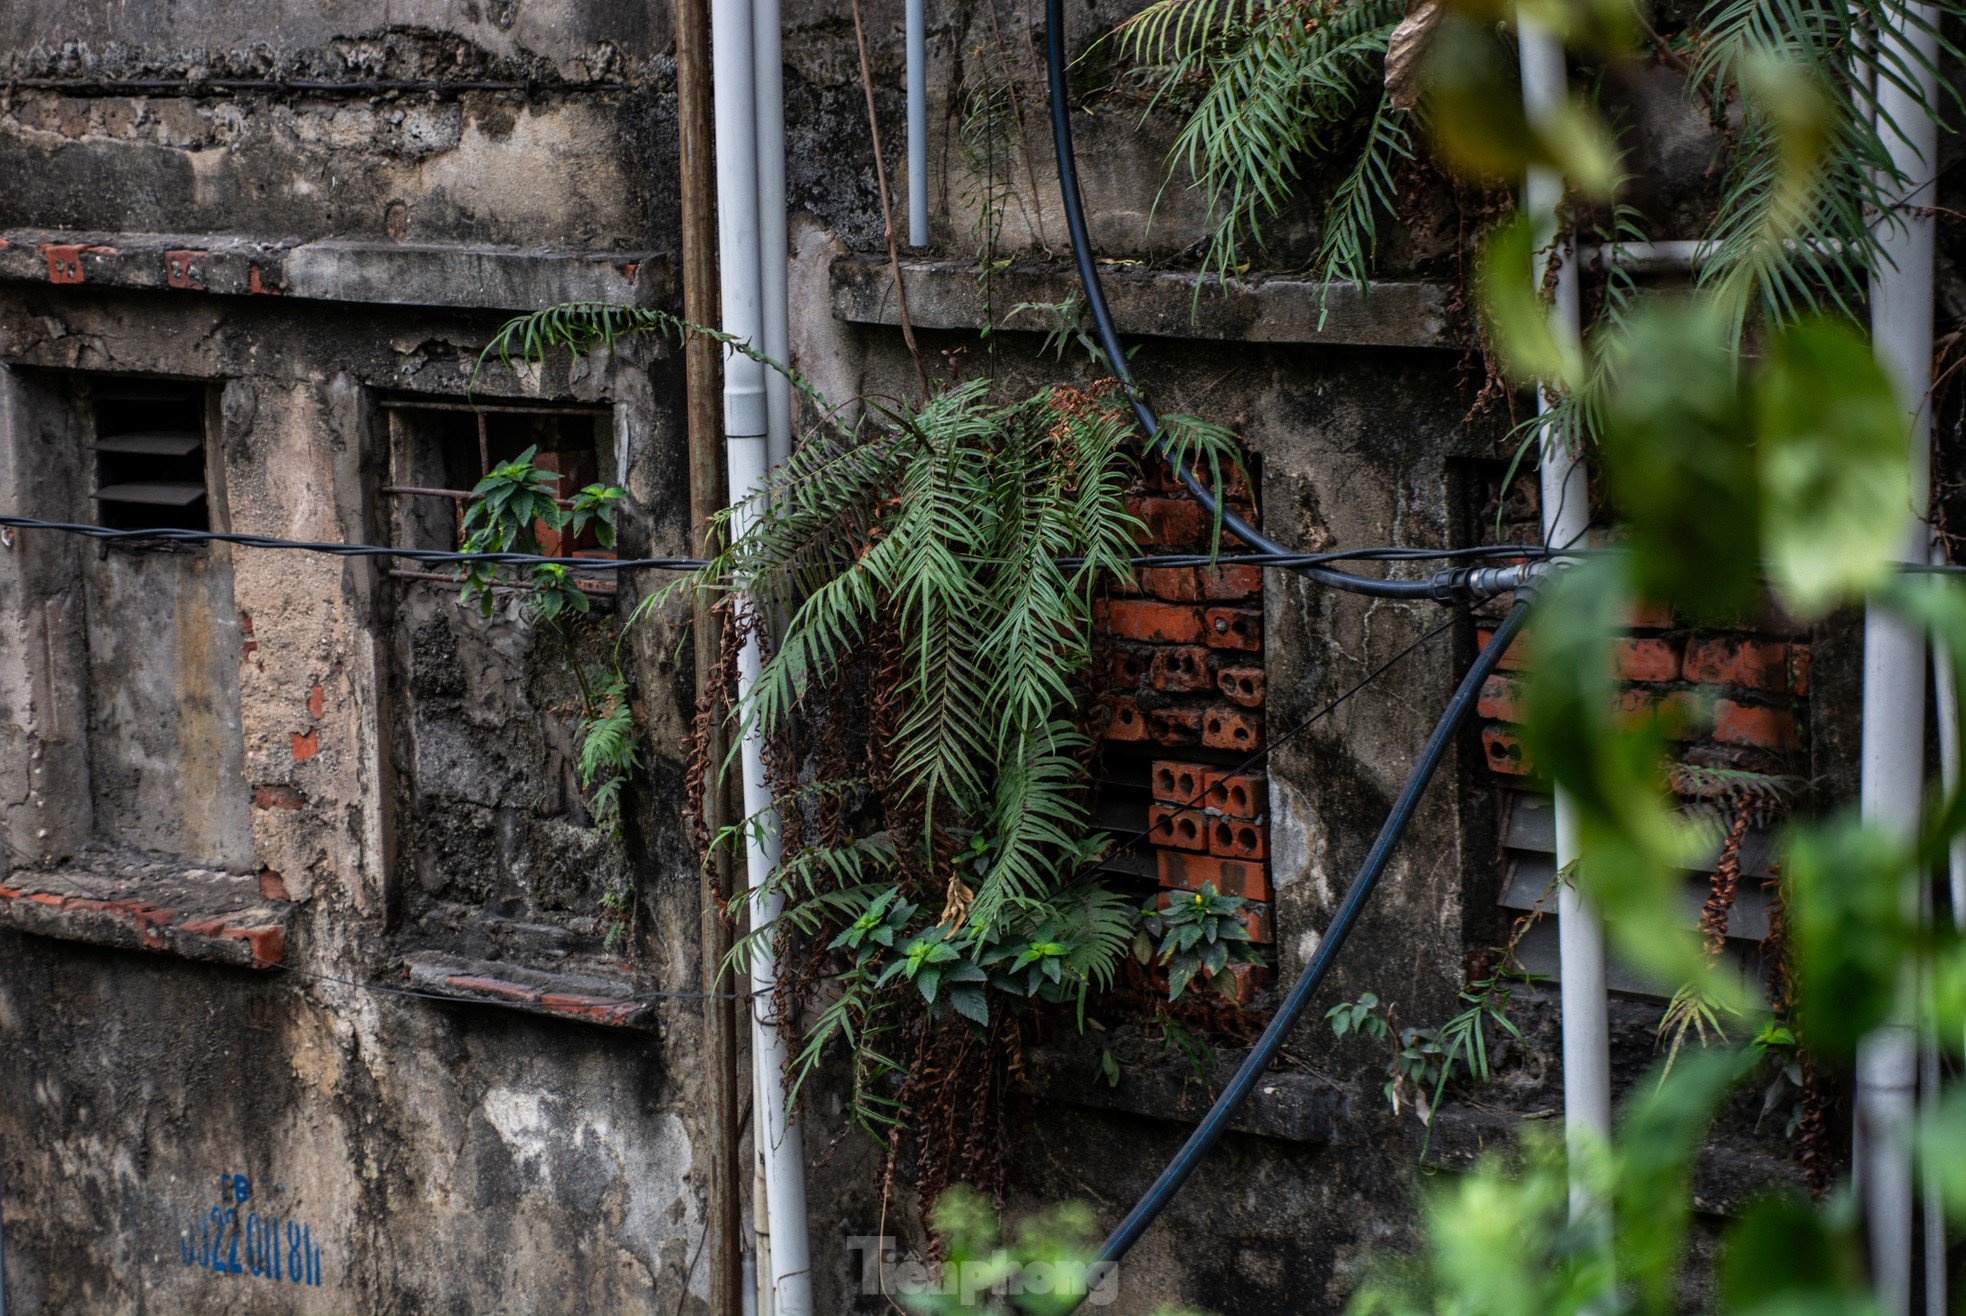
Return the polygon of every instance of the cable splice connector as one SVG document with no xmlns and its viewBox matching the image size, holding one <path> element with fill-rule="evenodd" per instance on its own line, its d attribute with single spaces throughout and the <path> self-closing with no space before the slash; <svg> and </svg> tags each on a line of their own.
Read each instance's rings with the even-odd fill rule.
<svg viewBox="0 0 1966 1316">
<path fill-rule="evenodd" d="M 1516 593 L 1525 601 L 1544 583 L 1553 567 L 1560 565 L 1555 559 L 1540 559 L 1503 567 L 1461 567 L 1445 568 L 1435 573 L 1430 582 L 1432 597 L 1443 606 L 1464 605 L 1479 602 L 1507 593 Z"/>
</svg>

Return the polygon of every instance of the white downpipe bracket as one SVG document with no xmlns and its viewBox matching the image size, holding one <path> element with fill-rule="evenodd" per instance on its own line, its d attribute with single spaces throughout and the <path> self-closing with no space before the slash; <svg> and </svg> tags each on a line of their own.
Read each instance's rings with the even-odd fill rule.
<svg viewBox="0 0 1966 1316">
<path fill-rule="evenodd" d="M 909 246 L 919 249 L 929 245 L 926 56 L 926 0 L 906 0 L 906 89 Z"/>
<path fill-rule="evenodd" d="M 1599 1208 L 1579 1174 L 1579 1148 L 1590 1143 L 1605 1144 L 1611 1135 L 1611 1110 L 1605 948 L 1602 926 L 1571 880 L 1558 882 L 1559 971 L 1566 1141 L 1572 1151 L 1570 1208 L 1573 1219 Z M 1578 270 L 1557 239 L 1557 219 L 1563 199 L 1563 180 L 1555 171 L 1539 168 L 1530 170 L 1525 184 L 1525 207 L 1535 225 L 1539 283 L 1549 285 L 1548 265 L 1556 263 L 1551 324 L 1557 336 L 1574 342 L 1581 334 Z M 1545 542 L 1556 548 L 1581 543 L 1590 519 L 1587 474 L 1581 462 L 1551 427 L 1542 436 L 1541 493 Z M 1525 16 L 1519 19 L 1518 42 L 1525 112 L 1533 119 L 1560 106 L 1567 97 L 1564 52 L 1550 31 Z M 1577 819 L 1573 800 L 1558 790 L 1554 804 L 1558 872 L 1569 870 L 1578 858 Z M 1548 392 L 1538 389 L 1539 411 L 1547 413 L 1553 404 Z"/>
<path fill-rule="evenodd" d="M 778 67 L 777 6 L 762 7 L 758 22 L 773 30 L 756 38 L 752 4 L 745 0 L 713 0 L 712 27 L 722 325 L 725 332 L 770 354 L 767 335 L 767 280 L 762 242 L 761 147 L 770 143 L 777 151 L 777 242 L 771 264 L 784 262 L 782 84 L 777 77 L 757 77 L 759 56 L 769 50 L 774 72 Z M 760 937 L 750 963 L 751 1031 L 754 1067 L 754 1136 L 763 1165 L 769 1245 L 770 1310 L 776 1316 L 811 1316 L 812 1306 L 803 1137 L 798 1120 L 788 1112 L 784 1079 L 788 1042 L 773 1013 L 777 968 L 773 938 Z M 739 510 L 730 529 L 740 536 L 748 530 L 756 510 L 750 497 L 765 483 L 771 413 L 764 365 L 727 348 L 724 355 L 724 413 L 729 496 Z M 782 910 L 782 900 L 763 893 L 779 858 L 778 828 L 764 768 L 761 736 L 754 728 L 739 745 L 745 814 L 758 822 L 745 849 L 752 927 L 768 927 Z M 761 648 L 753 639 L 738 654 L 738 691 L 741 700 L 755 688 L 762 666 Z M 778 108 L 770 127 L 760 130 L 760 107 Z"/>
<path fill-rule="evenodd" d="M 1878 358 L 1893 379 L 1906 415 L 1911 470 L 1903 558 L 1922 563 L 1930 555 L 1926 513 L 1931 433 L 1928 398 L 1933 352 L 1934 218 L 1930 209 L 1938 133 L 1930 109 L 1937 97 L 1931 67 L 1936 60 L 1936 10 L 1928 4 L 1910 4 L 1904 27 L 1879 32 L 1880 57 L 1904 71 L 1904 78 L 1884 80 L 1874 94 L 1880 134 L 1902 183 L 1885 182 L 1896 203 L 1875 222 L 1880 259 L 1870 287 L 1872 334 Z M 1858 1183 L 1865 1209 L 1877 1302 L 1884 1316 L 1906 1316 L 1911 1307 L 1914 1197 L 1910 1135 L 1916 1097 L 1918 1058 L 1913 1020 L 1896 1016 L 1863 1040 L 1858 1051 L 1855 1143 Z M 1860 804 L 1865 822 L 1907 836 L 1916 832 L 1924 786 L 1925 646 L 1917 630 L 1903 618 L 1874 606 L 1866 611 Z M 1919 891 L 1910 885 L 1904 894 L 1908 914 L 1919 910 Z"/>
</svg>

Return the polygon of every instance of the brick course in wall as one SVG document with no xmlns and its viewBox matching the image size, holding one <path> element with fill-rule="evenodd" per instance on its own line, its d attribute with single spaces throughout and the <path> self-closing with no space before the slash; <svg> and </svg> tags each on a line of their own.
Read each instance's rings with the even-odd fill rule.
<svg viewBox="0 0 1966 1316">
<path fill-rule="evenodd" d="M 1095 643 L 1104 655 L 1093 724 L 1103 743 L 1109 766 L 1106 798 L 1137 796 L 1145 808 L 1145 837 L 1136 847 L 1164 900 L 1211 884 L 1219 893 L 1245 898 L 1244 924 L 1266 949 L 1274 940 L 1266 781 L 1260 771 L 1237 773 L 1228 770 L 1264 743 L 1263 572 L 1259 567 L 1142 568 L 1130 588 L 1116 587 L 1094 607 Z M 1150 470 L 1129 494 L 1129 509 L 1143 521 L 1142 551 L 1206 552 L 1211 523 L 1199 503 L 1164 470 Z M 1247 1005 L 1269 978 L 1268 968 L 1235 966 L 1231 999 Z M 1258 517 L 1245 481 L 1226 482 L 1229 505 L 1253 524 Z M 1146 771 L 1146 790 L 1120 785 L 1120 761 Z M 1225 533 L 1221 551 L 1235 551 L 1240 543 Z"/>
</svg>

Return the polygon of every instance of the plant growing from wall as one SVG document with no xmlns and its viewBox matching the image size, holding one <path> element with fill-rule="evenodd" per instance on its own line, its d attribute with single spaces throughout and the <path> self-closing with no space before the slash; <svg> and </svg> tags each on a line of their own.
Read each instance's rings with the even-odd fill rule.
<svg viewBox="0 0 1966 1316">
<path fill-rule="evenodd" d="M 943 386 L 912 410 L 867 399 L 852 423 L 794 379 L 824 419 L 745 508 L 750 525 L 706 568 L 674 586 L 743 597 L 739 626 L 757 631 L 767 651 L 759 679 L 731 717 L 766 736 L 784 854 L 768 883 L 786 902 L 777 930 L 787 993 L 829 982 L 793 1067 L 796 1090 L 836 1048 L 850 1057 L 852 1118 L 899 1153 L 904 1136 L 913 1136 L 916 1186 L 926 1203 L 957 1179 L 1000 1190 L 1002 1140 L 974 1132 L 996 1127 L 1024 1016 L 1042 1005 L 1082 1011 L 1090 993 L 1109 985 L 1139 926 L 1137 902 L 1092 872 L 1106 841 L 1093 827 L 1087 716 L 1093 602 L 1107 582 L 1131 580 L 1129 560 L 1146 529 L 1125 507 L 1139 458 L 1122 405 L 1106 384 L 999 398 L 984 379 Z M 512 322 L 492 351 L 596 350 L 634 334 L 695 332 L 659 311 L 570 306 Z M 1168 419 L 1169 459 L 1212 472 L 1239 461 L 1233 437 L 1191 418 Z M 765 822 L 753 817 L 727 828 L 712 844 L 738 847 Z M 749 958 L 756 928 L 735 953 Z"/>
<path fill-rule="evenodd" d="M 589 597 L 566 566 L 556 563 L 508 564 L 478 561 L 460 566 L 460 603 L 491 616 L 496 589 L 519 583 L 526 590 L 520 615 L 530 624 L 543 627 L 558 639 L 580 695 L 573 733 L 580 790 L 594 830 L 618 849 L 622 836 L 621 792 L 640 765 L 637 734 L 617 641 L 602 664 L 591 664 L 582 651 L 581 627 L 592 611 Z M 545 556 L 541 532 L 573 538 L 588 533 L 605 549 L 615 547 L 614 516 L 626 491 L 597 483 L 583 487 L 564 503 L 558 496 L 559 476 L 535 465 L 536 447 L 488 471 L 471 491 L 462 522 L 464 553 Z M 629 928 L 633 909 L 633 886 L 616 883 L 603 892 L 602 901 L 609 918 L 607 943 L 611 948 Z"/>
</svg>

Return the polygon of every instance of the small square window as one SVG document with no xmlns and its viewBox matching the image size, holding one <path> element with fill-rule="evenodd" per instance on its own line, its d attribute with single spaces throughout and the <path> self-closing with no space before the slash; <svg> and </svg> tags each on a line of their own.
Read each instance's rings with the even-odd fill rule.
<svg viewBox="0 0 1966 1316">
<path fill-rule="evenodd" d="M 92 494 L 99 524 L 116 529 L 210 529 L 210 515 L 206 463 L 206 395 L 204 386 L 191 382 L 101 379 L 89 390 L 94 418 L 95 487 Z"/>
<path fill-rule="evenodd" d="M 462 520 L 472 489 L 489 470 L 533 448 L 535 468 L 558 475 L 557 497 L 568 502 L 580 488 L 597 482 L 613 440 L 606 408 L 391 399 L 384 402 L 392 430 L 392 482 L 384 488 L 392 503 L 392 532 L 396 543 L 407 547 L 453 551 L 463 547 Z M 590 527 L 574 538 L 541 527 L 537 534 L 545 555 L 614 558 L 614 552 L 602 548 Z M 612 593 L 614 580 L 597 574 L 580 576 L 579 587 L 594 593 Z M 391 573 L 401 578 L 452 581 L 455 573 L 402 568 Z"/>
</svg>

